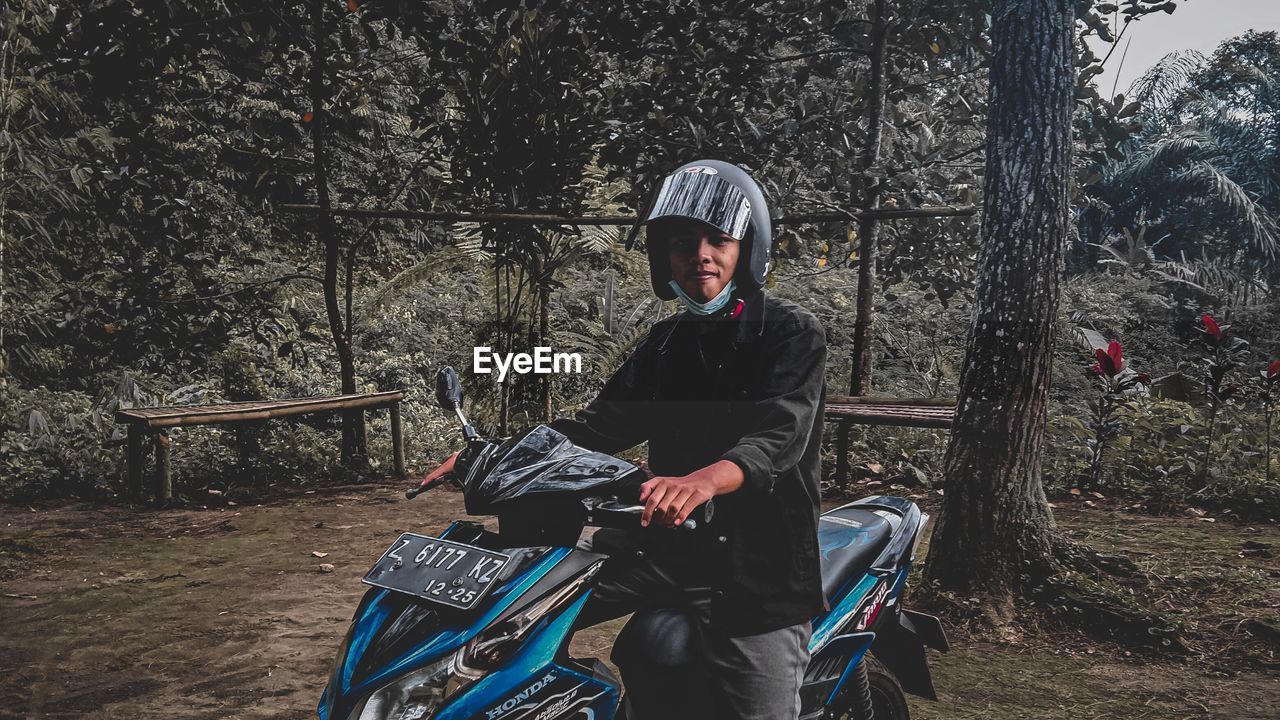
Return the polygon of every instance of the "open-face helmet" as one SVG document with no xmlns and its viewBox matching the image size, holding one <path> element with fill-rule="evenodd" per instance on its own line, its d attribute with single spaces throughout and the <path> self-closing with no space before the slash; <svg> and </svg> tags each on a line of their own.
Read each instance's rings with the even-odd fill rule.
<svg viewBox="0 0 1280 720">
<path fill-rule="evenodd" d="M 702 222 L 738 240 L 741 246 L 738 264 L 734 277 L 736 295 L 745 297 L 760 289 L 770 268 L 771 224 L 767 203 L 760 187 L 745 170 L 733 164 L 715 160 L 699 160 L 683 165 L 666 177 L 644 217 L 643 224 L 648 227 L 646 246 L 654 292 L 660 298 L 669 300 L 677 297 L 669 284 L 671 277 L 665 238 L 655 230 L 662 220 L 684 218 Z"/>
</svg>

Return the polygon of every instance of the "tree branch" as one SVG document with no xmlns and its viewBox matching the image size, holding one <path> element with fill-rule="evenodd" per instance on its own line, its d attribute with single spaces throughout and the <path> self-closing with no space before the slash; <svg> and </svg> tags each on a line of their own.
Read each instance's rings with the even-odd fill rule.
<svg viewBox="0 0 1280 720">
<path fill-rule="evenodd" d="M 262 281 L 242 284 L 243 286 L 235 290 L 213 295 L 182 298 L 171 300 L 162 300 L 158 301 L 167 304 L 178 304 L 219 299 L 236 295 L 244 292 L 276 283 L 283 283 L 299 279 L 304 279 L 322 283 L 322 278 L 313 275 L 301 273 L 297 273 Z"/>
<path fill-rule="evenodd" d="M 924 162 L 914 166 L 908 167 L 898 166 L 885 169 L 891 175 L 931 166 L 934 165 L 951 163 L 955 161 L 979 151 L 985 150 L 986 146 L 984 142 L 952 155 Z"/>
<path fill-rule="evenodd" d="M 978 64 L 955 72 L 940 76 L 935 77 L 921 82 L 907 85 L 892 87 L 896 91 L 906 91 L 924 88 L 935 83 L 959 77 L 986 68 L 986 64 Z"/>
<path fill-rule="evenodd" d="M 860 55 L 866 57 L 870 55 L 867 51 L 856 48 L 831 48 L 827 49 L 763 60 L 757 63 L 757 67 L 767 66 L 805 59 L 830 54 L 839 54 L 839 53 Z"/>
<path fill-rule="evenodd" d="M 330 212 L 336 216 L 369 219 L 399 219 L 431 222 L 492 224 L 499 223 L 521 223 L 537 225 L 569 225 L 632 226 L 639 220 L 635 215 L 563 216 L 549 214 L 514 212 L 433 212 L 402 210 L 385 210 L 342 207 L 331 207 Z M 789 225 L 873 218 L 884 220 L 913 218 L 969 216 L 977 212 L 973 205 L 958 206 L 924 206 L 916 208 L 897 208 L 868 211 L 836 208 L 829 212 L 809 212 L 777 217 L 771 221 L 776 225 Z M 305 214 L 319 214 L 323 212 L 317 204 L 286 203 L 277 206 L 281 211 Z"/>
</svg>

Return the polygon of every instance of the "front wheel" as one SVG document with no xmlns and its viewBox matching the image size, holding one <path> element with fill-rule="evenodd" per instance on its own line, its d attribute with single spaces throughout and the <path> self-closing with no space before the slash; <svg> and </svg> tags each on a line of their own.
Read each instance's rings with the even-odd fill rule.
<svg viewBox="0 0 1280 720">
<path fill-rule="evenodd" d="M 909 712 L 905 696 L 897 680 L 892 673 L 870 654 L 865 654 L 826 716 L 832 720 L 909 720 Z"/>
</svg>

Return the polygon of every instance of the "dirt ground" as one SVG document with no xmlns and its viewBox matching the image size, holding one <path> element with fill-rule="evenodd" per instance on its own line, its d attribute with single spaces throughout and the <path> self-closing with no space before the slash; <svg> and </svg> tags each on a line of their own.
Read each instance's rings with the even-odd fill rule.
<svg viewBox="0 0 1280 720">
<path fill-rule="evenodd" d="M 406 502 L 397 483 L 322 490 L 268 505 L 161 511 L 84 505 L 0 506 L 0 718 L 311 718 L 332 659 L 363 589 L 359 578 L 401 530 L 435 533 L 462 513 L 460 494 L 439 491 Z M 942 702 L 912 701 L 917 718 L 1267 718 L 1280 718 L 1280 672 L 1265 663 L 1205 663 L 1203 655 L 1189 658 L 1126 657 L 1122 650 L 1079 637 L 1001 645 L 959 639 L 950 655 L 930 654 Z M 1258 613 L 1274 618 L 1280 609 L 1280 567 L 1275 558 L 1234 558 L 1241 535 L 1270 544 L 1280 555 L 1280 534 L 1273 525 L 1249 527 L 1174 519 L 1181 532 L 1172 543 L 1201 560 L 1218 551 L 1247 578 L 1262 578 L 1261 590 L 1249 584 Z M 1064 528 L 1113 552 L 1150 541 L 1150 531 L 1107 515 L 1065 513 Z M 577 653 L 605 657 L 618 623 L 589 630 L 574 642 Z M 1216 546 L 1196 533 L 1225 538 Z M 1155 553 L 1150 571 L 1164 572 Z"/>
</svg>

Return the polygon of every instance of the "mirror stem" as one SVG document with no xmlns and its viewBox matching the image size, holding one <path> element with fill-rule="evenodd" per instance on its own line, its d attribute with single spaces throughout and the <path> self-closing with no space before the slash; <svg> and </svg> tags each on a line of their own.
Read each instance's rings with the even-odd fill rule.
<svg viewBox="0 0 1280 720">
<path fill-rule="evenodd" d="M 468 422 L 460 407 L 455 407 L 454 410 L 462 426 L 464 438 L 468 443 L 479 439 L 479 435 L 472 425 Z"/>
</svg>

